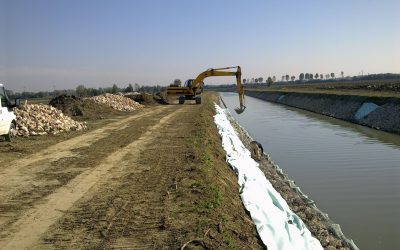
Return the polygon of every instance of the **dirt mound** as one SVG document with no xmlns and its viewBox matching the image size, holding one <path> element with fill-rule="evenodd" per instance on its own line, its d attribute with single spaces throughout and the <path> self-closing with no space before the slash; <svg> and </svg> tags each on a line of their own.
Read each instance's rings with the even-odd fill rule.
<svg viewBox="0 0 400 250">
<path fill-rule="evenodd" d="M 41 135 L 50 134 L 58 134 L 62 132 L 73 131 L 80 131 L 78 130 L 86 129 L 86 125 L 83 123 L 75 121 L 70 117 L 65 115 L 59 110 L 53 107 L 48 105 L 38 104 L 28 104 L 14 110 L 17 118 L 17 134 L 20 136 Z"/>
<path fill-rule="evenodd" d="M 56 108 L 60 110 L 64 113 L 73 116 L 81 116 L 83 115 L 83 111 L 81 107 L 80 108 L 81 99 L 76 97 L 73 95 L 67 95 L 63 94 L 65 95 L 60 95 L 52 99 L 49 103 L 49 105 Z"/>
<path fill-rule="evenodd" d="M 106 94 L 92 97 L 86 98 L 87 100 L 91 100 L 97 103 L 104 104 L 116 110 L 123 111 L 133 111 L 145 107 L 129 98 L 120 95 L 116 95 L 107 93 Z"/>
<path fill-rule="evenodd" d="M 60 110 L 65 114 L 72 116 L 79 120 L 92 120 L 103 119 L 109 115 L 117 113 L 117 111 L 110 107 L 104 104 L 98 103 L 88 98 L 82 98 L 76 97 L 72 95 L 61 95 L 52 99 L 48 104 Z"/>
<path fill-rule="evenodd" d="M 151 105 L 156 104 L 158 103 L 155 95 L 148 93 L 128 92 L 130 93 L 124 93 L 122 94 L 123 96 L 131 99 L 141 104 L 147 105 Z"/>
</svg>

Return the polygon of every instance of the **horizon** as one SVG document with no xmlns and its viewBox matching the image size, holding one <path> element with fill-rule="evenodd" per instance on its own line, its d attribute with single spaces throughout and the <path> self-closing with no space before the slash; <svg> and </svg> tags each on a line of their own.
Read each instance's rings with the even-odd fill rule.
<svg viewBox="0 0 400 250">
<path fill-rule="evenodd" d="M 387 73 L 400 74 L 400 2 L 395 0 L 381 1 L 374 0 L 367 3 L 360 0 L 349 1 L 341 0 L 333 2 L 307 1 L 299 3 L 293 0 L 284 2 L 260 1 L 249 2 L 231 1 L 212 1 L 192 2 L 175 0 L 171 1 L 121 1 L 117 2 L 101 1 L 24 1 L 0 0 L 0 35 L 6 39 L 0 39 L 0 82 L 13 92 L 75 89 L 79 84 L 91 88 L 108 87 L 116 84 L 121 87 L 136 83 L 146 86 L 153 85 L 165 86 L 178 78 L 183 82 L 210 68 L 241 65 L 244 79 L 250 78 L 276 76 L 278 81 L 285 74 L 298 77 L 300 73 L 319 73 L 324 75 L 332 72 L 339 76 L 341 71 L 347 76 Z M 228 77 L 207 79 L 205 84 L 228 83 L 234 81 Z"/>
</svg>

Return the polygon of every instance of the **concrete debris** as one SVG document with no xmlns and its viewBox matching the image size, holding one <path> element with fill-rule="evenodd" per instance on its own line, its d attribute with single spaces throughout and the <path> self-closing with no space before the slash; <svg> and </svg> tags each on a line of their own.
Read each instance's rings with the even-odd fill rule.
<svg viewBox="0 0 400 250">
<path fill-rule="evenodd" d="M 122 111 L 131 111 L 139 109 L 145 107 L 129 98 L 119 95 L 117 95 L 106 93 L 107 94 L 86 98 L 92 100 L 97 103 L 105 104 L 110 107 L 117 110 Z"/>
<path fill-rule="evenodd" d="M 54 135 L 64 132 L 71 131 L 79 131 L 87 128 L 86 122 L 78 122 L 65 115 L 59 110 L 53 107 L 48 105 L 38 104 L 26 104 L 14 110 L 17 118 L 17 136 L 31 136 L 51 134 Z"/>
</svg>

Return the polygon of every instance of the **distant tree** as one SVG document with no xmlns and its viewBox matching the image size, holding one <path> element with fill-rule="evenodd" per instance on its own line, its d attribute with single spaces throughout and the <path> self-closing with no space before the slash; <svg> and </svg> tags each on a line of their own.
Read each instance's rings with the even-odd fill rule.
<svg viewBox="0 0 400 250">
<path fill-rule="evenodd" d="M 111 89 L 111 93 L 115 94 L 115 93 L 119 92 L 119 89 L 117 85 L 115 84 L 114 83 Z"/>
<path fill-rule="evenodd" d="M 253 78 L 251 78 L 251 83 L 254 83 L 255 81 L 255 79 Z"/>
<path fill-rule="evenodd" d="M 344 78 L 344 73 L 345 72 L 341 71 L 341 77 Z"/>
<path fill-rule="evenodd" d="M 294 81 L 296 77 L 295 76 L 291 76 L 291 81 Z"/>
<path fill-rule="evenodd" d="M 323 74 L 320 74 L 319 78 L 322 79 L 323 79 Z"/>
<path fill-rule="evenodd" d="M 260 78 L 255 78 L 255 83 L 258 83 L 259 79 Z"/>
<path fill-rule="evenodd" d="M 246 83 L 246 79 L 243 79 L 243 83 L 245 84 Z"/>
<path fill-rule="evenodd" d="M 132 84 L 129 84 L 127 88 L 126 88 L 124 92 L 129 93 L 129 92 L 133 92 L 134 90 Z"/>
<path fill-rule="evenodd" d="M 330 77 L 329 73 L 328 75 L 327 73 L 325 76 L 325 79 L 329 79 Z"/>
<path fill-rule="evenodd" d="M 310 79 L 310 75 L 311 74 L 307 73 L 305 75 L 305 80 L 309 80 Z"/>
<path fill-rule="evenodd" d="M 140 85 L 137 83 L 135 83 L 134 86 L 134 91 L 139 91 Z"/>
<path fill-rule="evenodd" d="M 276 82 L 276 76 L 273 76 L 272 79 L 273 82 Z"/>
<path fill-rule="evenodd" d="M 87 96 L 87 90 L 85 86 L 83 85 L 78 85 L 76 88 L 76 95 L 80 97 Z"/>
<path fill-rule="evenodd" d="M 99 90 L 94 88 L 88 88 L 87 91 L 86 95 L 89 96 L 94 96 L 99 95 Z"/>
<path fill-rule="evenodd" d="M 330 74 L 331 78 L 335 78 L 335 74 L 333 73 Z"/>
<path fill-rule="evenodd" d="M 180 79 L 175 79 L 173 83 L 174 85 L 175 86 L 180 87 L 182 83 Z"/>
<path fill-rule="evenodd" d="M 263 81 L 263 77 L 259 77 L 258 80 L 259 83 L 262 83 Z"/>
<path fill-rule="evenodd" d="M 285 76 L 282 76 L 282 81 L 285 81 Z"/>
<path fill-rule="evenodd" d="M 303 81 L 305 76 L 304 73 L 301 73 L 299 76 L 299 80 L 302 81 Z"/>
<path fill-rule="evenodd" d="M 270 77 L 268 77 L 266 81 L 268 87 L 271 86 L 272 82 L 273 84 L 273 79 Z"/>
<path fill-rule="evenodd" d="M 314 77 L 316 79 L 320 78 L 319 77 L 319 74 L 317 72 Z"/>
<path fill-rule="evenodd" d="M 311 72 L 309 75 L 310 80 L 313 80 L 313 74 Z"/>
<path fill-rule="evenodd" d="M 288 81 L 289 81 L 290 76 L 288 75 L 285 76 L 287 82 Z"/>
</svg>

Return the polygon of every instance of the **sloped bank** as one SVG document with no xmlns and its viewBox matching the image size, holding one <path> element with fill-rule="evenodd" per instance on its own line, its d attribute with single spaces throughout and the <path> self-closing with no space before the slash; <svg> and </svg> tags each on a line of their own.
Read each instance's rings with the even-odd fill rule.
<svg viewBox="0 0 400 250">
<path fill-rule="evenodd" d="M 344 95 L 340 95 L 313 93 L 299 93 L 277 92 L 253 91 L 246 90 L 246 95 L 268 101 L 282 104 L 298 108 L 344 120 L 358 124 L 385 131 L 400 134 L 400 100 L 393 98 Z"/>
<path fill-rule="evenodd" d="M 332 221 L 327 214 L 319 210 L 314 201 L 304 194 L 296 184 L 283 171 L 278 165 L 274 163 L 269 155 L 264 154 L 259 161 L 257 161 L 260 169 L 275 189 L 287 203 L 291 210 L 297 214 L 306 225 L 314 237 L 318 239 L 324 249 L 346 249 L 357 250 L 359 249 L 352 240 L 346 237 L 342 232 L 340 226 Z M 234 128 L 241 141 L 247 149 L 251 149 L 250 145 L 253 140 L 250 136 L 236 121 L 226 110 L 229 121 Z M 258 223 L 262 222 L 258 219 Z M 279 231 L 275 227 L 274 230 Z M 301 249 L 300 245 L 297 249 Z"/>
</svg>

